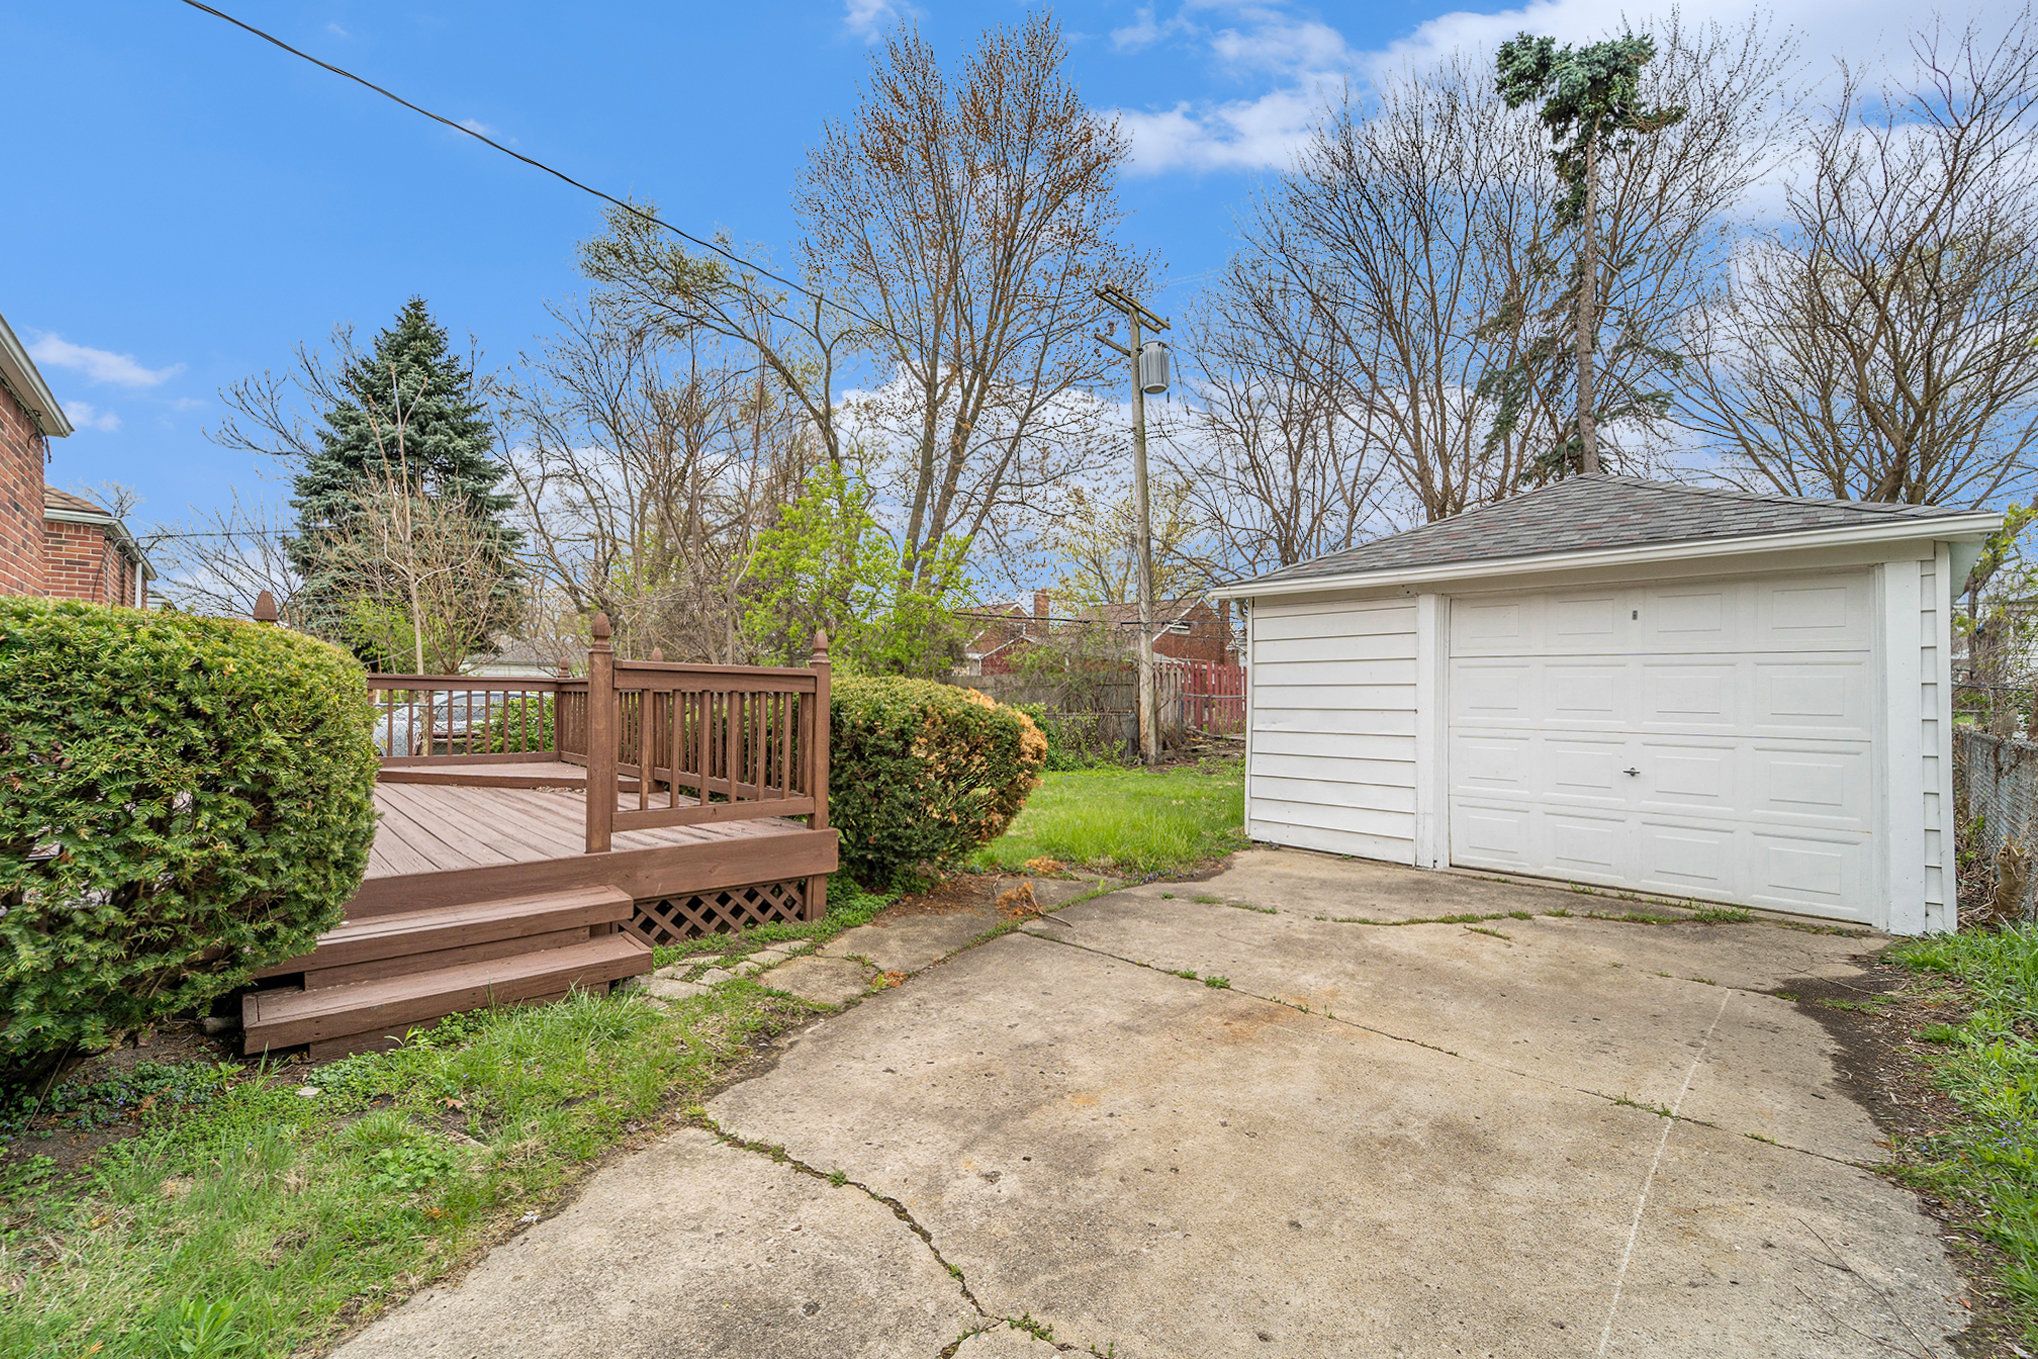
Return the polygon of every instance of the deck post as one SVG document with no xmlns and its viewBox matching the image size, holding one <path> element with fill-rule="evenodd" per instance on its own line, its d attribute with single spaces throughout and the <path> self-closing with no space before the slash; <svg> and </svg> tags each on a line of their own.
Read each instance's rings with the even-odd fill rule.
<svg viewBox="0 0 2038 1359">
<path fill-rule="evenodd" d="M 809 725 L 810 786 L 816 807 L 809 819 L 810 828 L 818 830 L 828 829 L 829 751 L 831 733 L 830 696 L 831 667 L 828 657 L 828 640 L 825 630 L 817 630 L 810 664 L 815 676 L 814 708 Z M 810 921 L 821 920 L 827 912 L 827 874 L 816 874 L 809 877 L 805 905 L 805 918 Z"/>
<path fill-rule="evenodd" d="M 555 687 L 552 696 L 552 718 L 553 730 L 550 750 L 554 759 L 562 759 L 565 748 L 563 743 L 566 738 L 565 725 L 567 719 L 564 687 Z M 573 673 L 572 662 L 562 651 L 556 665 L 557 679 L 563 681 L 570 679 Z"/>
<path fill-rule="evenodd" d="M 617 730 L 617 706 L 614 682 L 614 661 L 610 622 L 605 612 L 597 612 L 592 622 L 588 661 L 586 816 L 586 852 L 605 854 L 610 848 L 616 802 Z"/>
</svg>

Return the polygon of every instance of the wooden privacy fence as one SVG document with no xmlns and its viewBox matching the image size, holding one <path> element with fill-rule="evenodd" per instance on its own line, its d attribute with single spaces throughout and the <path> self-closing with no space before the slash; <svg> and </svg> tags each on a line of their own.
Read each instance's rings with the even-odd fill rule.
<svg viewBox="0 0 2038 1359">
<path fill-rule="evenodd" d="M 1243 732 L 1246 719 L 1245 670 L 1242 665 L 1196 660 L 1169 660 L 1166 667 L 1180 674 L 1179 698 L 1185 724 L 1193 730 L 1230 734 Z"/>
</svg>

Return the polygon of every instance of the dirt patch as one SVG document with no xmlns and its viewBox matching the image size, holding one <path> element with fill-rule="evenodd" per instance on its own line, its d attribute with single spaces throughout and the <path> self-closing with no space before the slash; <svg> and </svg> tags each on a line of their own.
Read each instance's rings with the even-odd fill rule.
<svg viewBox="0 0 2038 1359">
<path fill-rule="evenodd" d="M 1971 1322 L 1955 1340 L 1957 1352 L 1972 1359 L 2030 1359 L 2015 1311 L 2000 1282 L 2010 1263 L 2005 1255 L 1981 1234 L 1970 1208 L 1914 1185 L 1903 1171 L 1920 1163 L 1919 1144 L 1962 1120 L 1958 1106 L 1931 1082 L 1930 1047 L 1915 1036 L 1932 1023 L 1958 1024 L 1967 1016 L 1953 990 L 1927 982 L 1901 966 L 1878 959 L 1865 963 L 1863 973 L 1850 979 L 1804 978 L 1784 983 L 1778 993 L 1791 997 L 1826 1029 L 1839 1049 L 1836 1065 L 1842 1089 L 1867 1109 L 1888 1140 L 1891 1163 L 1881 1169 L 1914 1191 L 1943 1229 L 1942 1236 L 1968 1291 L 1957 1301 L 1971 1313 Z"/>
<path fill-rule="evenodd" d="M 167 1024 L 123 1041 L 119 1046 L 84 1059 L 61 1075 L 44 1098 L 18 1094 L 0 1106 L 0 1165 L 38 1157 L 49 1158 L 59 1173 L 68 1173 L 86 1164 L 103 1150 L 138 1133 L 143 1119 L 173 1092 L 152 1092 L 142 1076 L 151 1066 L 211 1065 L 237 1059 L 226 1036 L 208 1036 L 196 1021 Z"/>
<path fill-rule="evenodd" d="M 910 915 L 937 915 L 968 911 L 987 912 L 993 908 L 1002 889 L 1009 880 L 1009 875 L 956 872 L 924 891 L 907 895 L 878 914 L 871 923 L 882 925 L 888 920 Z"/>
</svg>

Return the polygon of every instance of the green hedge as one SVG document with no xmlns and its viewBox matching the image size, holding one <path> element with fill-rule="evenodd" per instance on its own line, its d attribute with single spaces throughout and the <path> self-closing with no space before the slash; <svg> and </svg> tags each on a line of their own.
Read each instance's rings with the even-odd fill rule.
<svg viewBox="0 0 2038 1359">
<path fill-rule="evenodd" d="M 0 1080 L 23 1080 L 127 1030 L 209 1002 L 263 966 L 307 949 L 359 887 L 374 831 L 372 718 L 358 664 L 333 647 L 277 627 L 81 604 L 0 598 Z"/>
<path fill-rule="evenodd" d="M 947 867 L 1004 832 L 1037 782 L 1047 751 L 1046 740 L 1026 714 L 997 704 L 975 690 L 924 680 L 884 677 L 838 677 L 831 694 L 830 819 L 842 835 L 842 864 L 858 882 L 875 889 L 889 888 L 908 872 Z"/>
</svg>

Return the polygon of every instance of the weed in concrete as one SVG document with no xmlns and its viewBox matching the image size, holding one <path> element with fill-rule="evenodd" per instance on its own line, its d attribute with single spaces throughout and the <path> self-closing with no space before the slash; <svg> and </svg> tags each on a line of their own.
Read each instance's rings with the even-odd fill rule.
<svg viewBox="0 0 2038 1359">
<path fill-rule="evenodd" d="M 1468 925 L 1464 928 L 1469 932 L 1487 936 L 1509 942 L 1510 936 L 1497 929 L 1480 925 Z"/>
<path fill-rule="evenodd" d="M 1203 984 L 1214 989 L 1228 989 L 1232 986 L 1228 977 L 1213 975 L 1202 978 Z"/>
<path fill-rule="evenodd" d="M 1753 920 L 1753 912 L 1742 908 L 1722 906 L 1704 906 L 1693 909 L 1692 918 L 1698 922 L 1711 924 L 1746 923 Z"/>
<path fill-rule="evenodd" d="M 1054 1343 L 1054 1336 L 1052 1330 L 1048 1325 L 1033 1318 L 1027 1313 L 1016 1319 L 1007 1318 L 1007 1324 L 1013 1328 L 1022 1331 L 1043 1342 Z"/>
<path fill-rule="evenodd" d="M 829 1173 L 827 1178 L 831 1186 L 839 1188 L 845 1186 L 849 1180 L 845 1170 L 838 1168 Z"/>
<path fill-rule="evenodd" d="M 1173 970 L 1170 974 L 1179 978 L 1187 980 L 1200 980 L 1199 974 L 1190 969 Z"/>
<path fill-rule="evenodd" d="M 1190 899 L 1194 904 L 1214 905 L 1223 904 L 1223 900 L 1219 895 L 1203 892 L 1192 894 Z"/>
<path fill-rule="evenodd" d="M 1226 901 L 1221 903 L 1232 908 L 1260 914 L 1271 915 L 1280 914 L 1276 908 L 1261 906 L 1249 903 L 1232 901 Z"/>
<path fill-rule="evenodd" d="M 1160 895 L 1162 900 L 1171 900 L 1175 899 L 1175 894 L 1171 892 L 1162 892 Z"/>
<path fill-rule="evenodd" d="M 1670 1118 L 1675 1116 L 1669 1107 L 1663 1105 L 1639 1101 L 1623 1095 L 1613 1097 L 1612 1101 L 1615 1105 L 1649 1113 L 1661 1118 Z"/>
</svg>

